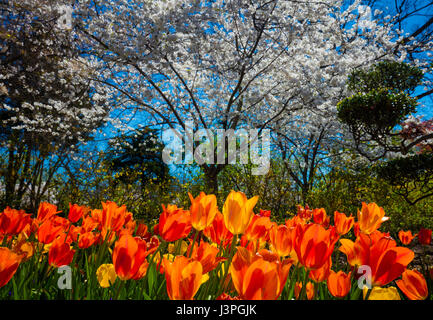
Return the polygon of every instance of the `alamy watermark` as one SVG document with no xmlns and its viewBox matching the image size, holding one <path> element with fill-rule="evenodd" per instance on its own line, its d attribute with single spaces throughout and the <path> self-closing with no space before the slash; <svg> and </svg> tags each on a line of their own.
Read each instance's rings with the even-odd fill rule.
<svg viewBox="0 0 433 320">
<path fill-rule="evenodd" d="M 72 19 L 73 7 L 69 5 L 59 5 L 55 7 L 55 9 L 58 13 L 60 15 L 58 19 L 57 20 L 57 27 L 60 29 L 67 30 L 71 30 L 72 28 Z"/>
<path fill-rule="evenodd" d="M 370 290 L 372 286 L 371 283 L 372 274 L 371 267 L 367 265 L 360 265 L 362 266 L 358 267 L 357 273 L 362 275 L 358 278 L 358 288 L 362 290 L 366 287 Z"/>
<path fill-rule="evenodd" d="M 66 290 L 71 290 L 72 288 L 72 271 L 70 266 L 65 265 L 58 268 L 57 273 L 62 275 L 58 278 L 57 285 L 60 290 L 68 289 Z"/>
<path fill-rule="evenodd" d="M 170 129 L 162 131 L 162 139 L 166 145 L 161 156 L 165 164 L 191 164 L 195 161 L 198 165 L 207 164 L 248 164 L 250 161 L 253 165 L 252 170 L 252 175 L 264 175 L 268 173 L 270 165 L 270 130 L 248 129 L 229 130 L 219 129 L 214 130 L 208 129 L 201 129 L 194 131 L 192 122 L 186 122 L 184 130 Z"/>
</svg>

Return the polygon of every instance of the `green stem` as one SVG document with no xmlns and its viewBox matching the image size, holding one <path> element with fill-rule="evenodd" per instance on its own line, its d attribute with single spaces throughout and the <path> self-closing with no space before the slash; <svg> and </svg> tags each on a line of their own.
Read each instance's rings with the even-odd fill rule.
<svg viewBox="0 0 433 320">
<path fill-rule="evenodd" d="M 119 295 L 125 284 L 125 281 L 120 280 L 120 282 L 117 293 L 116 292 L 115 300 L 118 300 Z"/>
<path fill-rule="evenodd" d="M 188 256 L 189 259 L 192 255 L 193 249 L 199 233 L 199 231 L 195 230 L 195 234 L 193 239 L 193 243 L 192 243 Z"/>
<path fill-rule="evenodd" d="M 232 261 L 234 254 L 234 249 L 236 246 L 237 239 L 237 235 L 233 235 L 232 243 L 231 244 L 230 249 L 229 258 L 226 263 L 226 267 L 224 271 L 224 275 L 221 279 L 219 287 L 220 289 L 218 290 L 217 297 L 223 293 L 225 288 L 224 284 L 225 284 L 229 271 L 230 270 L 228 270 Z"/>
<path fill-rule="evenodd" d="M 301 292 L 302 292 L 301 297 L 302 297 L 301 300 L 306 300 L 307 298 L 307 290 L 306 286 L 308 275 L 310 271 L 311 270 L 307 269 L 305 271 L 305 275 L 303 280 Z"/>
<path fill-rule="evenodd" d="M 368 289 L 366 296 L 364 300 L 368 300 L 370 295 L 372 291 L 372 289 Z"/>
</svg>

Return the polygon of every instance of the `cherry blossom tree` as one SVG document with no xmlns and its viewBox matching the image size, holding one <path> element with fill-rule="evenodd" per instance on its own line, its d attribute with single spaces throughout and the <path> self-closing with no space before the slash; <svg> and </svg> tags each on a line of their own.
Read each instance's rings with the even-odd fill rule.
<svg viewBox="0 0 433 320">
<path fill-rule="evenodd" d="M 30 209 L 36 208 L 42 197 L 47 196 L 52 179 L 62 166 L 66 165 L 81 144 L 91 138 L 92 132 L 105 122 L 108 114 L 108 106 L 104 97 L 104 92 L 93 87 L 89 79 L 96 65 L 92 60 L 82 56 L 72 25 L 60 20 L 66 13 L 61 10 L 67 7 L 60 1 L 44 1 L 11 0 L 0 2 L 1 19 L 0 30 L 0 115 L 1 122 L 0 133 L 0 148 L 2 160 L 0 182 L 4 189 L 1 205 L 19 206 L 25 196 Z"/>
<path fill-rule="evenodd" d="M 279 130 L 295 120 L 309 122 L 316 116 L 324 122 L 335 121 L 335 105 L 344 95 L 347 76 L 354 68 L 367 66 L 383 58 L 405 60 L 407 43 L 401 43 L 405 36 L 398 33 L 389 19 L 377 19 L 369 8 L 361 7 L 361 1 L 354 1 L 347 5 L 347 1 L 330 0 L 322 1 L 168 1 L 78 1 L 74 7 L 76 28 L 87 40 L 87 51 L 104 64 L 93 79 L 100 87 L 109 88 L 112 97 L 116 97 L 120 108 L 128 110 L 127 121 L 137 111 L 145 111 L 148 121 L 174 128 L 185 128 L 188 121 L 193 120 L 193 130 L 203 129 L 276 128 L 272 125 L 279 122 Z M 209 187 L 214 191 L 218 189 L 217 176 L 224 164 L 205 164 L 201 166 L 209 181 Z"/>
</svg>

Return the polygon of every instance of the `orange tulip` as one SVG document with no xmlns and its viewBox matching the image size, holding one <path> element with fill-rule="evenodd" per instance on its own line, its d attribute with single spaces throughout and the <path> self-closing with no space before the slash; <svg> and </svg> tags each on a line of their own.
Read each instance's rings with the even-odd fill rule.
<svg viewBox="0 0 433 320">
<path fill-rule="evenodd" d="M 88 208 L 87 207 L 76 205 L 78 204 L 71 205 L 71 203 L 69 203 L 69 211 L 68 218 L 70 222 L 75 223 L 81 219 L 88 210 Z"/>
<path fill-rule="evenodd" d="M 284 257 L 289 255 L 292 249 L 292 230 L 294 229 L 289 228 L 285 225 L 280 225 L 278 226 L 276 225 L 271 228 L 269 235 L 272 251 L 276 252 L 280 257 Z"/>
<path fill-rule="evenodd" d="M 232 297 L 226 293 L 222 293 L 219 297 L 216 298 L 216 300 L 240 300 L 239 297 Z"/>
<path fill-rule="evenodd" d="M 177 207 L 176 205 L 168 205 L 167 208 L 162 204 L 163 211 L 159 218 L 158 231 L 159 235 L 167 242 L 172 242 L 186 237 L 190 232 L 192 227 L 191 223 L 191 219 L 190 212 Z"/>
<path fill-rule="evenodd" d="M 270 219 L 269 217 L 263 217 L 259 215 L 253 215 L 253 216 L 249 224 L 249 225 L 244 234 L 245 238 L 249 241 L 253 241 L 260 240 L 266 241 L 268 237 L 268 233 L 271 228 L 272 228 L 273 224 Z"/>
<path fill-rule="evenodd" d="M 378 286 L 383 286 L 389 283 L 394 280 L 399 276 L 400 276 L 407 266 L 413 259 L 414 255 L 413 251 L 403 247 L 396 247 L 392 248 L 388 248 L 385 252 L 383 252 L 377 260 L 377 262 L 371 259 L 373 270 L 372 284 Z M 373 254 L 373 258 L 375 257 Z"/>
<path fill-rule="evenodd" d="M 25 228 L 31 224 L 32 220 L 30 214 L 26 214 L 24 210 L 19 210 L 11 209 L 10 207 L 6 207 L 4 211 L 0 213 L 0 234 L 9 235 L 17 235 L 22 232 Z"/>
<path fill-rule="evenodd" d="M 409 269 L 402 273 L 402 279 L 395 281 L 397 285 L 404 294 L 411 300 L 425 300 L 428 295 L 428 289 L 426 281 L 424 277 L 421 273 L 416 270 L 409 270 Z"/>
<path fill-rule="evenodd" d="M 156 247 L 151 250 L 147 250 L 148 246 L 146 242 L 138 237 L 134 237 L 128 234 L 124 234 L 116 243 L 112 254 L 112 258 L 116 273 L 121 280 L 127 280 L 131 279 L 138 280 L 146 275 L 148 264 L 146 258 L 149 254 L 156 250 Z"/>
<path fill-rule="evenodd" d="M 294 229 L 299 225 L 303 226 L 307 224 L 309 222 L 307 222 L 303 219 L 298 216 L 295 216 L 291 218 L 286 220 L 285 225 L 290 229 Z"/>
<path fill-rule="evenodd" d="M 126 223 L 126 219 L 128 215 L 128 212 L 125 205 L 119 207 L 116 203 L 111 201 L 101 203 L 103 208 L 100 216 L 100 225 L 102 238 L 105 239 L 109 235 L 110 238 L 107 240 L 111 242 L 114 238 L 115 233 L 121 230 L 122 226 Z"/>
<path fill-rule="evenodd" d="M 39 206 L 36 220 L 40 223 L 41 223 L 51 218 L 58 213 L 62 211 L 57 211 L 57 206 L 51 204 L 46 202 L 42 202 Z"/>
<path fill-rule="evenodd" d="M 312 213 L 314 222 L 317 224 L 320 224 L 326 227 L 328 226 L 330 221 L 330 217 L 328 217 L 324 208 L 315 208 L 317 209 L 313 209 Z"/>
<path fill-rule="evenodd" d="M 332 269 L 327 279 L 327 286 L 329 291 L 334 297 L 341 298 L 345 297 L 349 292 L 351 288 L 351 273 L 350 271 L 348 275 L 342 271 L 334 272 Z"/>
<path fill-rule="evenodd" d="M 295 299 L 299 299 L 299 296 L 302 289 L 302 282 L 296 282 L 294 288 L 294 293 Z"/>
<path fill-rule="evenodd" d="M 134 232 L 136 228 L 136 221 L 134 220 L 128 220 L 130 221 L 125 221 L 125 223 L 123 227 L 117 232 L 117 234 L 119 238 L 124 234 L 128 234 L 133 235 Z"/>
<path fill-rule="evenodd" d="M 349 218 L 343 213 L 341 213 L 335 210 L 334 215 L 334 223 L 336 230 L 337 233 L 341 236 L 347 234 L 350 230 L 354 224 L 354 216 L 353 218 L 351 214 Z"/>
<path fill-rule="evenodd" d="M 258 215 L 262 217 L 270 217 L 271 213 L 271 210 L 263 210 L 261 208 Z"/>
<path fill-rule="evenodd" d="M 307 298 L 308 300 L 312 300 L 314 297 L 315 296 L 314 285 L 312 282 L 307 282 L 306 287 L 306 292 Z M 297 282 L 295 283 L 294 294 L 296 299 L 299 299 L 299 296 L 302 290 L 303 285 L 302 282 Z"/>
<path fill-rule="evenodd" d="M 254 215 L 248 227 L 245 232 L 242 236 L 240 245 L 246 247 L 247 247 L 253 251 L 257 251 L 258 250 L 265 245 L 269 238 L 269 231 L 275 223 L 271 222 L 269 217 L 263 217 L 259 215 Z"/>
<path fill-rule="evenodd" d="M 66 239 L 65 241 L 66 235 L 64 234 L 55 239 L 50 247 L 48 255 L 48 260 L 49 264 L 55 267 L 60 267 L 65 265 L 69 265 L 72 261 L 73 257 L 75 253 L 75 250 L 71 248 L 70 244 Z"/>
<path fill-rule="evenodd" d="M 226 247 L 231 243 L 233 236 L 233 235 L 226 227 L 224 223 L 224 219 L 222 214 L 218 211 L 211 225 L 203 230 L 203 234 L 208 238 L 214 243 L 218 245 L 222 243 L 224 247 Z"/>
<path fill-rule="evenodd" d="M 0 288 L 6 285 L 11 279 L 15 273 L 18 267 L 21 262 L 21 256 L 15 253 L 8 248 L 4 247 L 0 247 Z"/>
<path fill-rule="evenodd" d="M 358 237 L 359 236 L 361 232 L 360 227 L 358 222 L 355 222 L 354 225 L 354 233 L 355 237 Z"/>
<path fill-rule="evenodd" d="M 234 235 L 246 233 L 245 232 L 253 216 L 253 209 L 256 204 L 258 200 L 258 195 L 248 200 L 244 193 L 240 192 L 236 192 L 232 190 L 229 194 L 224 204 L 223 209 L 223 213 L 224 221 L 225 225 L 230 232 Z"/>
<path fill-rule="evenodd" d="M 229 269 L 233 284 L 241 299 L 252 300 L 274 300 L 279 297 L 286 281 L 289 270 L 291 266 L 292 260 L 285 260 L 281 263 L 277 255 L 265 250 L 260 250 L 258 254 L 254 254 L 242 247 L 238 247 L 237 252 L 233 258 L 232 262 Z"/>
<path fill-rule="evenodd" d="M 398 236 L 402 244 L 407 245 L 409 245 L 412 241 L 417 235 L 417 234 L 414 235 L 413 236 L 411 231 L 406 231 L 400 230 L 398 234 Z"/>
<path fill-rule="evenodd" d="M 352 267 L 357 267 L 368 263 L 369 250 L 370 240 L 367 235 L 361 235 L 355 239 L 355 243 L 351 240 L 347 239 L 340 239 L 341 245 L 338 250 L 345 254 L 348 262 Z"/>
<path fill-rule="evenodd" d="M 414 259 L 414 253 L 410 249 L 403 247 L 397 247 L 395 241 L 388 237 L 384 236 L 378 240 L 365 234 L 361 234 L 359 238 L 354 242 L 347 239 L 340 239 L 342 245 L 339 250 L 346 254 L 349 264 L 353 266 L 367 265 L 371 267 L 372 277 L 371 281 L 373 286 L 383 286 L 396 279 L 403 273 L 407 266 Z"/>
<path fill-rule="evenodd" d="M 139 223 L 136 232 L 136 236 L 137 236 L 145 240 L 149 239 L 151 237 L 151 233 L 148 231 L 148 227 L 147 225 L 143 223 Z"/>
<path fill-rule="evenodd" d="M 35 250 L 35 246 L 33 242 L 28 242 L 24 234 L 22 232 L 18 237 L 13 243 L 11 249 L 17 254 L 21 256 L 21 262 L 24 262 L 30 259 L 33 255 Z"/>
<path fill-rule="evenodd" d="M 304 226 L 298 225 L 295 230 L 295 236 L 293 246 L 300 263 L 308 269 L 317 269 L 323 266 L 328 260 L 333 251 L 335 244 L 338 239 L 338 236 L 333 227 L 327 230 L 322 225 L 316 224 L 309 224 Z"/>
<path fill-rule="evenodd" d="M 305 209 L 303 206 L 299 205 L 297 207 L 297 216 L 301 219 L 305 221 L 303 222 L 308 222 L 312 217 L 313 211 L 309 209 L 308 205 L 306 205 Z"/>
<path fill-rule="evenodd" d="M 166 279 L 168 296 L 172 300 L 192 300 L 199 289 L 202 282 L 203 272 L 202 264 L 200 262 L 189 259 L 183 256 L 177 256 L 172 262 L 164 257 L 162 261 Z"/>
<path fill-rule="evenodd" d="M 312 300 L 313 299 L 315 295 L 314 284 L 311 282 L 307 282 L 306 287 L 307 298 L 308 300 Z"/>
<path fill-rule="evenodd" d="M 309 274 L 309 278 L 315 282 L 318 283 L 325 281 L 328 277 L 331 270 L 332 262 L 331 256 L 326 263 L 321 267 L 317 269 L 313 270 L 310 270 Z"/>
<path fill-rule="evenodd" d="M 223 257 L 217 257 L 219 250 L 217 247 L 213 246 L 206 242 L 202 241 L 199 246 L 195 246 L 191 255 L 191 258 L 201 263 L 203 268 L 202 273 L 205 274 L 216 268 L 220 262 L 227 259 Z M 190 246 L 187 251 L 188 252 L 187 257 L 191 249 Z"/>
<path fill-rule="evenodd" d="M 418 234 L 418 239 L 419 243 L 425 245 L 429 245 L 431 242 L 432 234 L 432 230 L 429 229 L 421 228 Z"/>
<path fill-rule="evenodd" d="M 40 226 L 38 229 L 37 233 L 37 237 L 39 242 L 45 244 L 49 244 L 53 242 L 57 237 L 65 231 L 63 225 L 58 223 L 52 219 L 48 219 L 50 220 L 45 220 Z"/>
<path fill-rule="evenodd" d="M 307 297 L 308 300 L 312 300 L 314 298 L 315 294 L 314 289 L 314 285 L 312 282 L 308 281 L 306 286 L 305 286 Z M 295 299 L 299 299 L 299 294 L 301 293 L 302 289 L 302 282 L 296 282 L 295 285 Z"/>
<path fill-rule="evenodd" d="M 82 229 L 82 233 L 90 232 L 95 230 L 98 226 L 99 224 L 100 223 L 91 216 L 86 216 L 82 221 L 81 226 Z"/>
<path fill-rule="evenodd" d="M 213 221 L 215 217 L 218 210 L 217 207 L 217 200 L 215 195 L 207 195 L 203 192 L 200 192 L 199 196 L 194 199 L 192 195 L 188 192 L 191 202 L 190 212 L 191 216 L 191 224 L 197 231 L 201 231 L 210 225 Z"/>
<path fill-rule="evenodd" d="M 358 219 L 359 227 L 362 232 L 366 234 L 370 234 L 379 228 L 382 222 L 387 221 L 390 217 L 385 217 L 385 213 L 383 208 L 379 207 L 376 203 L 371 203 L 367 204 L 363 202 L 361 211 L 358 210 Z"/>
<path fill-rule="evenodd" d="M 85 249 L 90 247 L 99 242 L 101 238 L 101 235 L 93 232 L 85 232 L 87 233 L 80 234 L 78 238 L 78 245 L 80 249 Z"/>
</svg>

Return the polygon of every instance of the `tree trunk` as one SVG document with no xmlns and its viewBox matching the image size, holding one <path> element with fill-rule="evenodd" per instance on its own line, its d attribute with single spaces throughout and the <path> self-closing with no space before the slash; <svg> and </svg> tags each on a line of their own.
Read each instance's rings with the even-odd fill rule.
<svg viewBox="0 0 433 320">
<path fill-rule="evenodd" d="M 205 175 L 205 184 L 206 190 L 205 190 L 207 194 L 213 194 L 217 196 L 218 198 L 218 174 L 221 170 L 221 168 L 217 165 L 207 165 L 202 167 L 203 170 Z"/>
</svg>

